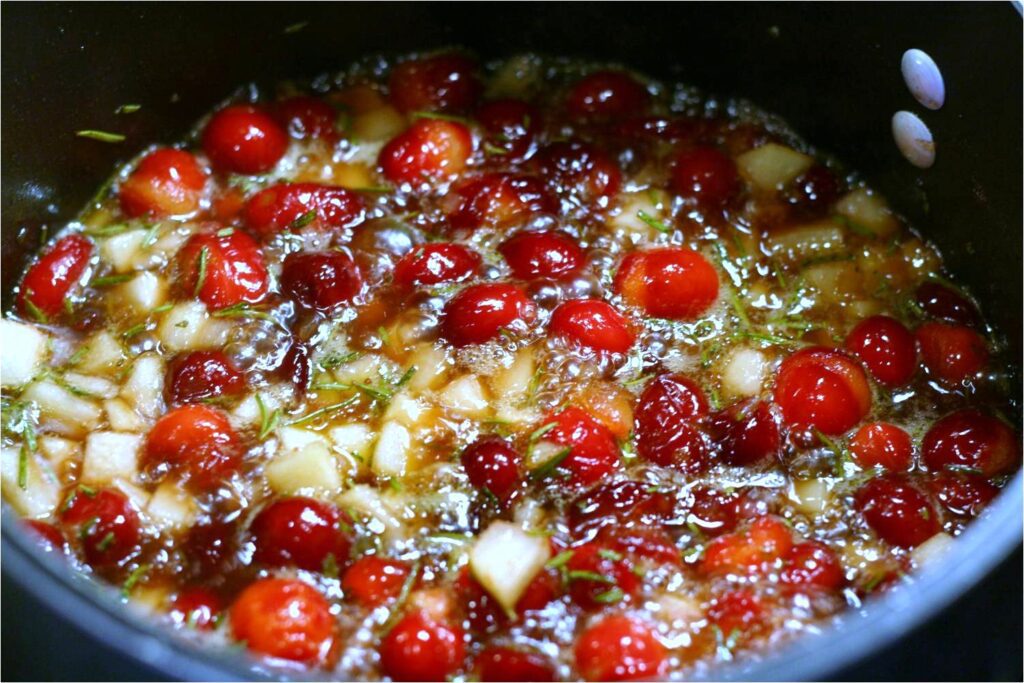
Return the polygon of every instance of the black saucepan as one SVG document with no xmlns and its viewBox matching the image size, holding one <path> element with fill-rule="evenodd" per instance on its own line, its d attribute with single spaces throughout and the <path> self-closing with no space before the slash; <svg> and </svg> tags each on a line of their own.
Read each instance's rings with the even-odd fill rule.
<svg viewBox="0 0 1024 683">
<path fill-rule="evenodd" d="M 787 119 L 807 140 L 856 167 L 943 250 L 949 267 L 975 292 L 991 322 L 1007 336 L 1012 359 L 1021 356 L 1022 217 L 1021 16 L 1012 4 L 475 4 L 391 3 L 297 4 L 4 4 L 2 10 L 2 291 L 5 310 L 25 258 L 37 246 L 42 226 L 58 227 L 80 209 L 113 168 L 153 141 L 171 141 L 185 133 L 196 119 L 244 82 L 316 75 L 369 53 L 397 53 L 460 44 L 488 57 L 531 51 L 621 62 L 658 76 L 685 81 L 722 96 L 740 95 Z M 3 520 L 3 570 L 8 599 L 15 584 L 48 609 L 18 597 L 26 613 L 4 612 L 5 666 L 15 658 L 61 659 L 64 630 L 78 627 L 114 655 L 106 675 L 117 676 L 118 660 L 146 665 L 145 674 L 179 678 L 249 678 L 260 675 L 239 652 L 205 652 L 123 607 L 115 594 L 37 554 L 5 508 Z M 949 555 L 907 587 L 844 616 L 822 634 L 807 637 L 751 666 L 720 669 L 716 676 L 767 679 L 825 678 L 897 643 L 1012 556 L 1018 578 L 1007 609 L 1017 612 L 1008 642 L 1020 644 L 1020 562 L 1022 482 L 1019 474 L 987 513 L 966 532 Z M 923 111 L 908 93 L 899 71 L 901 53 L 914 46 L 932 54 L 945 75 L 947 103 L 939 112 Z M 899 157 L 888 127 L 892 114 L 901 108 L 919 112 L 935 134 L 939 159 L 932 169 L 920 172 Z M 118 146 L 74 138 L 73 131 L 86 128 L 122 131 L 128 140 Z M 27 653 L 8 650 L 15 619 L 40 634 Z M 114 115 L 118 104 L 142 103 L 143 109 L 130 117 Z M 890 676 L 918 677 L 914 671 L 888 672 Z"/>
</svg>

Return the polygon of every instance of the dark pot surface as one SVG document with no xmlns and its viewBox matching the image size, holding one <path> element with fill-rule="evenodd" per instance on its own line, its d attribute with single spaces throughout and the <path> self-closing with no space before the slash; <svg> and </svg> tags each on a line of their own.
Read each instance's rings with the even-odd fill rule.
<svg viewBox="0 0 1024 683">
<path fill-rule="evenodd" d="M 621 62 L 660 77 L 682 80 L 723 96 L 740 95 L 785 118 L 804 138 L 859 170 L 943 250 L 948 266 L 976 294 L 993 324 L 1007 336 L 1016 367 L 1021 355 L 1021 139 L 1021 17 L 1012 5 L 833 4 L 825 5 L 559 4 L 183 4 L 111 5 L 3 5 L 2 128 L 2 292 L 5 309 L 26 255 L 35 248 L 41 225 L 57 227 L 80 209 L 112 169 L 151 142 L 179 138 L 198 117 L 246 81 L 268 82 L 336 69 L 363 55 L 462 44 L 488 57 L 532 50 Z M 763 678 L 1021 678 L 1021 483 L 1019 473 L 995 506 L 965 534 L 953 552 L 911 586 L 874 603 L 862 615 L 846 614 L 835 629 L 799 642 L 753 668 L 720 670 L 721 676 Z M 3 668 L 8 678 L 207 678 L 250 677 L 240 659 L 198 654 L 120 608 L 114 597 L 36 556 L 4 512 Z M 899 72 L 900 55 L 913 46 L 933 55 L 946 76 L 947 104 L 940 112 L 923 112 L 907 92 Z M 901 159 L 890 137 L 889 118 L 899 108 L 919 112 L 938 142 L 938 163 L 925 173 Z M 123 145 L 106 145 L 73 137 L 82 128 L 117 130 L 129 136 Z M 144 109 L 130 118 L 113 114 L 118 104 L 140 102 Z M 958 604 L 907 638 L 908 633 L 959 597 Z M 66 626 L 65 618 L 84 630 L 98 646 Z M 299 22 L 309 22 L 293 34 L 283 30 Z"/>
</svg>

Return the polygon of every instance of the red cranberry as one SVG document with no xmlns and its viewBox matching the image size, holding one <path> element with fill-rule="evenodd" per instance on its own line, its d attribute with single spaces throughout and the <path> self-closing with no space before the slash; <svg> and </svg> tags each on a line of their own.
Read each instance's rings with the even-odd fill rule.
<svg viewBox="0 0 1024 683">
<path fill-rule="evenodd" d="M 849 447 L 854 459 L 861 468 L 881 467 L 890 471 L 906 471 L 911 467 L 913 455 L 913 447 L 910 436 L 902 429 L 894 425 L 881 422 L 874 422 L 862 426 L 850 440 Z"/>
<path fill-rule="evenodd" d="M 567 194 L 574 195 L 584 202 L 593 203 L 617 193 L 621 184 L 621 172 L 614 160 L 595 147 L 579 141 L 555 142 L 540 150 L 534 158 L 533 163 L 537 170 L 559 194 Z"/>
<path fill-rule="evenodd" d="M 738 192 L 740 187 L 739 176 L 734 161 L 716 149 L 708 147 L 697 147 L 679 152 L 674 159 L 670 184 L 672 191 L 682 197 L 696 200 L 699 205 L 706 207 L 716 207 L 726 205 Z"/>
<path fill-rule="evenodd" d="M 650 95 L 642 85 L 625 73 L 614 71 L 599 71 L 582 78 L 570 91 L 566 100 L 566 108 L 570 117 L 579 121 L 609 121 L 642 114 L 649 104 Z"/>
<path fill-rule="evenodd" d="M 293 335 L 287 350 L 282 358 L 280 363 L 273 371 L 274 376 L 293 384 L 301 394 L 305 394 L 309 384 L 311 369 L 309 346 Z"/>
<path fill-rule="evenodd" d="M 70 501 L 65 503 L 61 516 L 64 524 L 78 527 L 78 537 L 81 541 L 85 556 L 90 565 L 99 568 L 113 567 L 138 551 L 142 537 L 139 517 L 126 495 L 115 489 L 87 490 L 80 486 L 72 492 Z"/>
<path fill-rule="evenodd" d="M 233 105 L 218 111 L 207 124 L 202 136 L 202 146 L 215 168 L 222 172 L 246 174 L 258 174 L 271 170 L 288 148 L 288 136 L 284 129 L 270 116 L 260 109 L 250 105 Z"/>
<path fill-rule="evenodd" d="M 717 537 L 707 545 L 701 561 L 701 571 L 712 576 L 732 574 L 742 575 L 760 572 L 786 557 L 793 546 L 791 531 L 780 519 L 770 516 L 763 516 L 754 520 L 745 530 Z"/>
<path fill-rule="evenodd" d="M 779 456 L 781 443 L 778 420 L 767 403 L 750 399 L 731 406 L 713 415 L 707 427 L 710 437 L 717 447 L 718 456 L 722 461 L 732 465 L 745 466 L 753 465 Z"/>
<path fill-rule="evenodd" d="M 258 235 L 267 237 L 287 229 L 291 226 L 312 221 L 314 225 L 326 228 L 342 228 L 354 225 L 362 220 L 364 208 L 363 201 L 355 192 L 343 188 L 307 183 L 281 183 L 266 188 L 255 194 L 245 205 L 245 224 Z"/>
<path fill-rule="evenodd" d="M 365 556 L 356 561 L 345 571 L 341 585 L 346 596 L 351 596 L 359 603 L 368 608 L 374 608 L 398 597 L 411 571 L 407 562 L 386 559 L 375 556 Z"/>
<path fill-rule="evenodd" d="M 574 650 L 576 668 L 586 681 L 614 681 L 656 679 L 665 673 L 667 662 L 667 652 L 651 627 L 633 618 L 621 615 L 611 615 L 587 628 L 578 636 Z"/>
<path fill-rule="evenodd" d="M 56 552 L 62 554 L 67 554 L 69 550 L 67 541 L 62 532 L 55 526 L 51 524 L 37 520 L 27 520 L 25 525 L 30 534 L 42 549 L 46 552 Z"/>
<path fill-rule="evenodd" d="M 759 631 L 763 628 L 767 616 L 759 598 L 750 589 L 738 589 L 729 591 L 714 599 L 708 609 L 707 614 L 709 622 L 715 625 L 725 637 L 733 637 L 734 633 L 747 634 Z"/>
<path fill-rule="evenodd" d="M 519 320 L 531 320 L 534 315 L 534 305 L 518 287 L 509 284 L 487 283 L 467 287 L 454 296 L 445 307 L 442 328 L 443 337 L 456 346 L 484 343 L 499 336 L 503 330 Z"/>
<path fill-rule="evenodd" d="M 308 96 L 296 96 L 284 100 L 277 103 L 275 109 L 276 117 L 294 139 L 320 138 L 332 141 L 336 134 L 335 125 L 338 118 L 338 113 L 330 104 L 319 98 Z"/>
<path fill-rule="evenodd" d="M 472 108 L 479 96 L 482 86 L 476 75 L 476 65 L 468 58 L 455 54 L 442 54 L 403 62 L 393 68 L 389 81 L 390 101 L 398 109 L 404 113 L 416 111 L 432 111 L 463 112 Z"/>
<path fill-rule="evenodd" d="M 383 639 L 380 645 L 380 659 L 382 671 L 394 681 L 445 681 L 462 666 L 465 655 L 465 634 L 457 625 L 436 621 L 421 612 L 414 612 L 403 617 Z"/>
<path fill-rule="evenodd" d="M 551 334 L 568 339 L 583 347 L 598 351 L 614 353 L 626 353 L 633 345 L 637 337 L 629 321 L 618 312 L 615 308 L 603 301 L 597 300 L 585 299 L 568 301 L 561 304 L 553 311 L 549 326 Z"/>
<path fill-rule="evenodd" d="M 230 625 L 233 638 L 237 641 L 244 642 L 250 651 L 272 657 L 303 663 L 310 666 L 328 664 L 332 658 L 336 636 L 337 622 L 326 599 L 313 587 L 296 579 L 278 578 L 264 578 L 251 583 L 237 598 L 230 611 Z"/>
<path fill-rule="evenodd" d="M 681 566 L 681 556 L 673 538 L 661 528 L 632 525 L 617 527 L 604 527 L 600 529 L 595 541 L 620 554 L 632 558 L 642 558 L 657 564 Z"/>
<path fill-rule="evenodd" d="M 237 522 L 214 521 L 191 527 L 182 545 L 182 556 L 189 563 L 192 575 L 202 579 L 215 574 L 224 573 L 236 557 L 238 546 Z"/>
<path fill-rule="evenodd" d="M 206 183 L 206 176 L 194 156 L 186 151 L 168 148 L 163 148 L 152 151 L 142 159 L 130 176 L 120 184 L 119 199 L 123 212 L 130 217 L 148 215 L 160 217 L 189 214 L 195 212 L 199 207 L 202 192 Z"/>
<path fill-rule="evenodd" d="M 200 630 L 212 630 L 216 625 L 216 619 L 223 609 L 223 605 L 219 597 L 210 590 L 200 587 L 192 587 L 181 590 L 174 599 L 171 605 L 170 616 L 175 624 L 182 625 Z"/>
<path fill-rule="evenodd" d="M 855 505 L 869 525 L 884 541 L 900 547 L 911 548 L 920 544 L 940 531 L 940 525 L 935 511 L 929 500 L 902 475 L 886 474 L 873 479 L 859 488 L 855 495 Z"/>
<path fill-rule="evenodd" d="M 222 351 L 194 351 L 184 354 L 179 354 L 169 363 L 164 391 L 167 402 L 172 404 L 195 403 L 209 398 L 238 395 L 245 391 L 247 385 L 244 375 Z"/>
<path fill-rule="evenodd" d="M 378 162 L 385 177 L 393 183 L 418 185 L 428 181 L 456 175 L 463 171 L 473 150 L 473 140 L 469 129 L 459 123 L 434 119 L 423 119 L 414 123 L 411 127 L 388 142 L 381 150 Z"/>
<path fill-rule="evenodd" d="M 656 526 L 672 515 L 672 501 L 666 494 L 653 491 L 649 485 L 636 481 L 623 481 L 603 484 L 580 495 L 568 509 L 568 524 L 574 535 L 579 536 L 592 530 L 608 526 Z"/>
<path fill-rule="evenodd" d="M 998 495 L 999 489 L 980 477 L 967 474 L 939 473 L 928 480 L 931 491 L 945 509 L 958 516 L 975 517 Z"/>
<path fill-rule="evenodd" d="M 573 238 L 561 231 L 525 231 L 517 234 L 507 240 L 500 246 L 499 250 L 516 278 L 527 280 L 544 278 L 555 279 L 564 278 L 578 272 L 585 262 L 584 252 Z"/>
<path fill-rule="evenodd" d="M 476 115 L 478 121 L 485 131 L 485 148 L 504 150 L 497 156 L 502 160 L 515 160 L 523 158 L 531 151 L 535 140 L 541 129 L 541 118 L 539 112 L 529 104 L 518 100 L 507 99 L 487 103 L 481 106 Z"/>
<path fill-rule="evenodd" d="M 871 394 L 868 382 L 860 366 L 838 351 L 823 347 L 810 347 L 796 352 L 784 360 L 779 369 L 775 386 L 775 399 L 782 411 L 784 422 L 802 428 L 812 427 L 828 435 L 842 434 L 860 421 L 870 410 Z"/>
<path fill-rule="evenodd" d="M 242 456 L 242 448 L 237 435 L 224 414 L 218 410 L 202 404 L 191 404 L 172 409 L 158 420 L 149 433 L 142 458 L 143 467 L 152 477 L 157 478 L 169 473 L 182 473 L 190 484 L 199 489 L 213 489 L 238 469 Z"/>
<path fill-rule="evenodd" d="M 482 260 L 477 253 L 460 244 L 454 243 L 433 243 L 417 247 L 405 255 L 396 263 L 393 274 L 394 282 L 400 287 L 408 289 L 418 286 L 430 286 L 444 283 L 465 281 L 477 273 Z"/>
<path fill-rule="evenodd" d="M 235 230 L 227 234 L 204 233 L 193 235 L 180 250 L 177 257 L 179 264 L 179 285 L 188 296 L 196 296 L 211 309 L 220 309 L 243 303 L 257 303 L 263 299 L 268 289 L 268 278 L 261 251 L 256 243 L 244 232 Z"/>
<path fill-rule="evenodd" d="M 593 543 L 589 543 L 572 549 L 572 554 L 565 566 L 569 583 L 569 593 L 575 603 L 585 610 L 599 609 L 604 604 L 635 596 L 641 585 L 640 579 L 632 570 L 632 566 L 621 554 Z"/>
<path fill-rule="evenodd" d="M 980 323 L 980 316 L 974 304 L 957 292 L 939 283 L 932 281 L 926 281 L 919 286 L 916 292 L 915 299 L 917 303 L 928 316 L 952 323 L 964 325 L 975 326 Z"/>
<path fill-rule="evenodd" d="M 794 203 L 811 208 L 825 208 L 832 205 L 838 198 L 840 193 L 840 181 L 833 172 L 825 166 L 818 164 L 813 166 L 794 181 L 794 188 L 790 195 L 790 200 Z"/>
<path fill-rule="evenodd" d="M 362 276 L 357 266 L 347 254 L 335 250 L 320 252 L 297 252 L 290 254 L 285 258 L 281 275 L 281 291 L 305 308 L 321 312 L 330 312 L 349 302 L 359 294 L 362 288 Z"/>
<path fill-rule="evenodd" d="M 530 216 L 539 213 L 556 213 L 557 205 L 543 184 L 534 177 L 501 173 L 472 178 L 455 184 L 447 200 L 451 202 L 453 208 L 448 213 L 449 226 L 457 230 L 473 230 L 485 225 L 496 227 L 509 227 L 522 222 Z"/>
<path fill-rule="evenodd" d="M 547 682 L 556 680 L 556 676 L 550 661 L 542 655 L 506 647 L 489 646 L 476 657 L 476 668 L 479 680 L 485 683 L 492 682 Z"/>
<path fill-rule="evenodd" d="M 254 560 L 270 566 L 294 566 L 311 571 L 324 571 L 326 562 L 343 567 L 348 561 L 351 541 L 341 528 L 343 517 L 332 505 L 309 498 L 301 497 L 292 497 L 279 500 L 264 508 L 253 521 L 251 527 L 255 543 Z"/>
<path fill-rule="evenodd" d="M 1010 427 L 997 418 L 973 409 L 966 409 L 947 415 L 935 423 L 926 434 L 922 443 L 922 456 L 924 462 L 930 470 L 937 472 L 944 469 L 976 472 L 986 477 L 991 477 L 1012 472 L 1020 461 L 1019 443 Z"/>
<path fill-rule="evenodd" d="M 844 584 L 845 578 L 842 565 L 832 550 L 819 541 L 806 541 L 792 546 L 786 555 L 784 561 L 785 565 L 779 576 L 783 584 L 798 588 L 817 588 L 827 590 L 836 590 Z"/>
<path fill-rule="evenodd" d="M 43 318 L 39 323 L 58 315 L 64 310 L 65 300 L 71 290 L 83 275 L 93 251 L 93 244 L 81 234 L 70 234 L 59 240 L 29 268 L 22 280 L 17 297 L 19 313 L 29 319 Z"/>
<path fill-rule="evenodd" d="M 691 424 L 705 416 L 708 410 L 707 402 L 700 388 L 692 381 L 682 376 L 663 374 L 649 382 L 640 396 L 634 415 L 637 451 L 641 458 L 663 466 L 677 466 L 688 471 L 700 471 L 706 464 L 706 446 L 700 433 Z"/>
<path fill-rule="evenodd" d="M 988 361 L 988 352 L 985 339 L 971 328 L 963 326 L 940 323 L 926 323 L 917 329 L 916 335 L 923 362 L 929 373 L 944 382 L 955 384 L 969 379 L 984 369 Z"/>
<path fill-rule="evenodd" d="M 913 376 L 917 367 L 916 349 L 913 335 L 898 321 L 890 317 L 880 315 L 867 318 L 854 327 L 846 339 L 845 346 L 846 350 L 860 358 L 871 374 L 880 382 L 888 386 L 897 386 L 907 383 Z"/>
<path fill-rule="evenodd" d="M 614 288 L 627 304 L 639 307 L 649 316 L 679 320 L 693 320 L 705 312 L 717 298 L 719 286 L 718 274 L 706 258 L 697 252 L 684 247 L 664 247 L 630 253 L 626 256 L 615 275 Z"/>
<path fill-rule="evenodd" d="M 461 461 L 472 485 L 479 489 L 490 491 L 503 505 L 509 501 L 519 483 L 522 457 L 509 443 L 497 436 L 487 436 L 479 439 L 465 449 L 461 456 Z"/>
<path fill-rule="evenodd" d="M 705 535 L 714 536 L 733 531 L 739 522 L 744 501 L 744 494 L 733 491 L 729 492 L 720 491 L 699 485 L 690 490 L 691 498 L 687 515 L 687 523 L 695 526 Z"/>
<path fill-rule="evenodd" d="M 544 435 L 543 439 L 572 448 L 571 452 L 558 466 L 570 473 L 570 482 L 575 485 L 585 486 L 595 483 L 615 469 L 619 463 L 620 450 L 614 436 L 606 427 L 585 411 L 575 406 L 571 406 L 548 418 L 547 423 L 553 422 L 556 426 Z"/>
</svg>

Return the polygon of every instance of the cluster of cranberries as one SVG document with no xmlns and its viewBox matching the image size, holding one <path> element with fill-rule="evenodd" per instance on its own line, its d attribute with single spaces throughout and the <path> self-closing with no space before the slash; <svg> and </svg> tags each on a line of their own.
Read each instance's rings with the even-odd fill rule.
<svg viewBox="0 0 1024 683">
<path fill-rule="evenodd" d="M 998 490 L 989 480 L 1014 470 L 1019 459 L 1013 431 L 999 419 L 969 408 L 936 421 L 922 442 L 918 459 L 911 436 L 895 424 L 865 421 L 872 409 L 872 380 L 887 389 L 907 385 L 923 368 L 929 380 L 952 387 L 969 382 L 987 367 L 988 352 L 974 305 L 947 286 L 929 281 L 918 288 L 915 301 L 927 320 L 912 331 L 890 316 L 868 317 L 849 333 L 842 348 L 807 347 L 782 360 L 771 395 L 713 410 L 701 387 L 683 374 L 662 373 L 647 382 L 637 400 L 634 421 L 636 453 L 645 462 L 695 475 L 718 463 L 747 468 L 779 461 L 788 444 L 813 445 L 852 432 L 847 447 L 860 468 L 879 473 L 857 489 L 854 502 L 869 527 L 889 544 L 911 549 L 941 530 L 937 506 L 956 516 L 973 516 Z M 552 553 L 566 561 L 537 575 L 510 616 L 463 570 L 452 589 L 460 604 L 411 608 L 390 625 L 379 646 L 381 671 L 395 680 L 441 680 L 467 667 L 467 642 L 565 595 L 584 612 L 596 612 L 610 601 L 639 595 L 639 563 L 683 567 L 666 524 L 687 517 L 710 539 L 696 569 L 705 577 L 777 575 L 784 591 L 837 591 L 847 582 L 840 560 L 826 544 L 797 537 L 781 519 L 759 510 L 745 495 L 695 487 L 684 502 L 634 482 L 609 479 L 621 466 L 619 434 L 583 407 L 569 406 L 545 416 L 543 439 L 571 449 L 558 466 L 579 498 L 569 508 L 570 543 L 553 541 Z M 246 198 L 214 188 L 213 174 L 266 174 L 284 157 L 292 138 L 339 139 L 334 108 L 317 98 L 296 97 L 267 106 L 231 105 L 215 113 L 201 134 L 206 163 L 188 151 L 164 147 L 148 153 L 120 184 L 118 199 L 126 217 L 153 217 L 229 216 L 232 229 L 216 222 L 192 236 L 176 255 L 175 283 L 182 298 L 198 298 L 211 310 L 262 302 L 272 293 L 261 243 L 301 223 L 327 232 L 360 225 L 369 205 L 359 191 L 308 183 L 276 183 Z M 441 204 L 452 236 L 483 227 L 512 228 L 534 213 L 557 213 L 565 201 L 603 207 L 622 186 L 622 171 L 601 147 L 576 139 L 540 144 L 542 113 L 522 100 L 479 101 L 482 89 L 473 61 L 449 54 L 402 62 L 390 73 L 389 103 L 403 113 L 427 112 L 381 148 L 377 164 L 384 179 L 412 193 L 451 180 Z M 550 315 L 547 333 L 596 354 L 624 354 L 638 341 L 639 315 L 687 321 L 701 317 L 719 297 L 719 273 L 701 253 L 685 247 L 662 247 L 629 252 L 617 266 L 612 284 L 622 309 L 598 298 L 563 301 Z M 249 379 L 222 351 L 193 351 L 171 358 L 164 388 L 169 409 L 148 433 L 140 464 L 151 479 L 174 476 L 195 492 L 213 491 L 241 467 L 246 442 L 210 400 L 244 395 Z M 346 599 L 369 609 L 393 603 L 419 581 L 412 563 L 369 555 L 351 561 L 352 519 L 326 502 L 284 497 L 265 506 L 248 526 L 256 564 L 338 573 Z M 171 617 L 199 628 L 211 628 L 227 610 L 233 637 L 268 656 L 320 666 L 335 662 L 341 645 L 332 606 L 317 589 L 294 578 L 264 578 L 250 583 L 227 607 L 215 593 L 198 585 L 178 592 Z M 588 254 L 570 234 L 552 229 L 513 232 L 498 247 L 513 280 L 466 285 L 445 303 L 439 335 L 456 347 L 486 343 L 510 328 L 535 322 L 537 311 L 521 282 L 568 279 L 584 269 Z M 563 102 L 569 120 L 620 135 L 686 141 L 696 123 L 648 116 L 651 95 L 624 72 L 599 71 L 575 83 Z M 669 653 L 649 622 L 613 613 L 586 623 L 573 649 L 576 671 L 589 681 L 650 678 L 665 674 Z M 77 532 L 87 562 L 98 568 L 116 566 L 137 553 L 144 532 L 139 517 L 124 493 L 77 487 L 59 511 L 62 528 Z M 308 313 L 330 315 L 365 292 L 368 280 L 349 249 L 292 252 L 283 261 L 279 292 Z M 17 298 L 26 317 L 57 319 L 95 250 L 88 238 L 73 233 L 56 242 L 26 273 Z M 729 205 L 743 189 L 734 162 L 718 147 L 680 143 L 670 162 L 668 190 L 699 207 Z M 391 286 L 401 292 L 477 278 L 483 257 L 452 237 L 411 249 L 394 264 Z M 485 436 L 463 450 L 460 459 L 470 482 L 506 509 L 528 483 L 523 453 L 503 437 Z M 555 664 L 537 653 L 493 644 L 474 654 L 472 668 L 481 680 L 555 680 Z M 739 588 L 716 594 L 705 616 L 724 633 L 754 634 L 767 627 L 768 607 L 754 590 Z M 189 533 L 190 556 L 206 570 L 221 568 L 235 535 L 212 524 Z M 834 180 L 816 166 L 801 186 L 809 201 L 835 199 Z M 463 175 L 480 144 L 516 169 Z M 68 544 L 58 527 L 32 523 L 51 547 L 67 551 Z M 480 128 L 472 131 L 459 115 L 471 113 Z M 924 468 L 928 478 L 913 478 L 910 471 Z"/>
</svg>

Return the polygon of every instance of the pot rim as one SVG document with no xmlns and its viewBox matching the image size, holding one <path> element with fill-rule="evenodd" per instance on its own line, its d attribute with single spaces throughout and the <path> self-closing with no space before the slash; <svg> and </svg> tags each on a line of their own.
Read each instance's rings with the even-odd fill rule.
<svg viewBox="0 0 1024 683">
<path fill-rule="evenodd" d="M 914 575 L 913 580 L 856 609 L 846 609 L 826 623 L 818 633 L 805 633 L 761 658 L 713 666 L 697 678 L 771 680 L 824 679 L 902 638 L 969 590 L 1021 544 L 1024 515 L 1024 473 L 1018 472 L 993 504 L 958 537 L 953 547 L 932 565 Z M 2 538 L 3 572 L 46 607 L 92 637 L 141 664 L 170 677 L 204 680 L 239 680 L 282 677 L 281 669 L 269 669 L 237 649 L 206 647 L 173 631 L 141 611 L 128 606 L 115 588 L 94 581 L 67 562 L 39 549 L 34 539 L 19 528 L 19 517 L 4 503 Z"/>
</svg>

